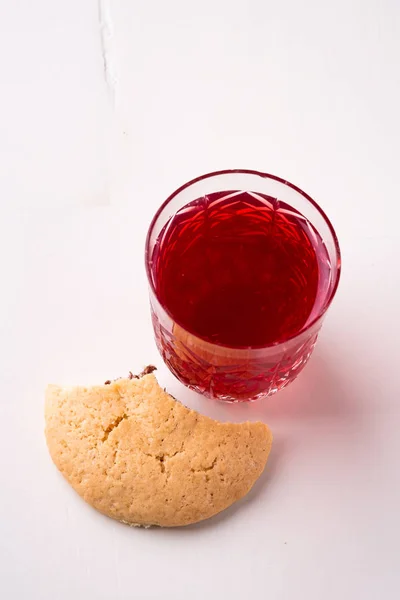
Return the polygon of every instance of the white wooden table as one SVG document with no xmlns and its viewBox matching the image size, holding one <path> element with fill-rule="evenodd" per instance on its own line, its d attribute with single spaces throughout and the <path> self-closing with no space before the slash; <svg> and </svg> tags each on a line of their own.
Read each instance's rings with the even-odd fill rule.
<svg viewBox="0 0 400 600">
<path fill-rule="evenodd" d="M 186 1 L 72 0 L 0 1 L 0 189 L 1 207 L 0 382 L 1 456 L 0 511 L 0 595 L 8 600 L 232 599 L 313 600 L 396 600 L 400 597 L 400 467 L 399 271 L 400 7 L 398 0 L 310 0 Z M 170 192 L 191 177 L 211 170 L 237 167 L 258 169 L 277 174 L 299 185 L 321 203 L 336 227 L 343 251 L 343 276 L 311 363 L 293 385 L 266 402 L 236 407 L 207 401 L 184 389 L 164 368 L 153 343 L 143 262 L 144 237 L 151 216 Z M 179 399 L 202 412 L 226 420 L 264 419 L 274 431 L 275 443 L 267 470 L 246 499 L 207 523 L 179 530 L 132 530 L 98 514 L 83 503 L 58 474 L 47 455 L 43 433 L 43 391 L 47 382 L 92 384 L 137 370 L 150 361 L 159 365 L 158 379 Z"/>
</svg>

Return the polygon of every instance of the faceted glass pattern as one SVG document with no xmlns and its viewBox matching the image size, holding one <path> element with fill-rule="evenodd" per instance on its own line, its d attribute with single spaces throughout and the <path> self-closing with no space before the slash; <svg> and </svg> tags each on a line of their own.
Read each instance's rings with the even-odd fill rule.
<svg viewBox="0 0 400 600">
<path fill-rule="evenodd" d="M 230 171 L 211 174 L 186 185 L 172 195 L 161 208 L 153 220 L 148 236 L 146 250 L 146 263 L 150 286 L 150 298 L 152 319 L 157 346 L 164 361 L 174 375 L 187 386 L 211 398 L 233 401 L 247 401 L 274 394 L 295 379 L 307 362 L 315 345 L 324 315 L 336 291 L 340 272 L 340 253 L 334 230 L 325 215 L 312 199 L 290 184 L 272 176 L 253 172 L 239 171 Z M 181 208 L 194 199 L 223 189 L 241 189 L 275 196 L 303 214 L 317 232 L 325 247 L 327 256 L 324 278 L 324 291 L 306 326 L 296 335 L 286 341 L 261 348 L 233 348 L 210 342 L 195 335 L 178 324 L 158 299 L 151 269 L 151 259 L 158 236 L 169 219 Z"/>
</svg>

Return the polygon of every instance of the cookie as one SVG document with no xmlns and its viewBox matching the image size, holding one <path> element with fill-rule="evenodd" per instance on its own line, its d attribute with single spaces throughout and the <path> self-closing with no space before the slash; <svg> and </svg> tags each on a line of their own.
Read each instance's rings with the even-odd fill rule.
<svg viewBox="0 0 400 600">
<path fill-rule="evenodd" d="M 140 378 L 133 376 L 93 387 L 62 387 L 51 385 L 47 387 L 45 412 L 46 424 L 46 438 L 50 454 L 55 464 L 67 480 L 83 499 L 99 511 L 115 519 L 132 525 L 173 527 L 195 523 L 215 515 L 245 495 L 251 488 L 264 469 L 271 448 L 272 436 L 267 426 L 261 422 L 236 424 L 218 422 L 185 407 L 162 389 L 153 374 L 147 370 Z"/>
</svg>

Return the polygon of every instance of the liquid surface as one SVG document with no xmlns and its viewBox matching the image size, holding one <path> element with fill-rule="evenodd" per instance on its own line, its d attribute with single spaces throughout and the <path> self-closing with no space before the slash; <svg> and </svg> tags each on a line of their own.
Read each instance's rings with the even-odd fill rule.
<svg viewBox="0 0 400 600">
<path fill-rule="evenodd" d="M 166 225 L 160 234 L 154 249 L 152 259 L 152 275 L 159 300 L 176 321 L 188 331 L 208 341 L 236 348 L 267 345 L 283 341 L 300 331 L 309 319 L 317 302 L 321 278 L 319 265 L 326 260 L 326 250 L 315 230 L 301 214 L 286 204 L 270 197 L 248 192 L 225 191 L 216 193 L 196 200 L 182 208 Z"/>
</svg>

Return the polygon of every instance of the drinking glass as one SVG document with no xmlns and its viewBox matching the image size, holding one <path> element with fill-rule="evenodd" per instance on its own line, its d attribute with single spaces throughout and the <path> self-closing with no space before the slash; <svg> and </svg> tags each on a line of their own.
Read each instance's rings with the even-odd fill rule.
<svg viewBox="0 0 400 600">
<path fill-rule="evenodd" d="M 151 222 L 146 241 L 145 260 L 149 286 L 151 313 L 157 347 L 164 361 L 172 373 L 187 386 L 210 398 L 232 401 L 246 401 L 269 396 L 286 386 L 295 379 L 308 361 L 315 345 L 324 317 L 337 289 L 340 275 L 340 250 L 335 232 L 327 216 L 313 199 L 296 186 L 276 176 L 251 170 L 226 170 L 207 174 L 188 182 L 173 193 L 161 206 Z M 303 327 L 288 339 L 260 347 L 237 348 L 211 342 L 186 329 L 179 321 L 179 315 L 171 314 L 158 296 L 156 276 L 153 267 L 153 252 L 160 233 L 178 211 L 194 200 L 225 190 L 237 190 L 265 195 L 276 199 L 276 207 L 281 201 L 302 215 L 325 246 L 326 266 L 324 278 L 319 283 L 318 300 L 309 318 Z"/>
</svg>

